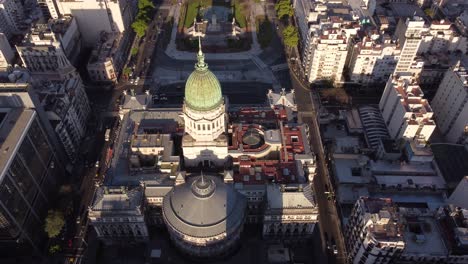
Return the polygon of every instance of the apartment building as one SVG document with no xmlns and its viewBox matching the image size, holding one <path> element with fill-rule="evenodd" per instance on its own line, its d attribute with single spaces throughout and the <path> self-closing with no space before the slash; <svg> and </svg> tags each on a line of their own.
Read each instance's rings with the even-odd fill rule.
<svg viewBox="0 0 468 264">
<path fill-rule="evenodd" d="M 389 263 L 400 256 L 405 246 L 405 241 L 403 240 L 401 227 L 398 222 L 398 212 L 396 206 L 391 199 L 361 197 L 355 204 L 345 230 L 345 238 L 349 256 L 353 264 L 369 264 L 380 263 L 382 264 Z"/>
<path fill-rule="evenodd" d="M 309 82 L 311 83 L 322 80 L 331 80 L 335 82 L 339 82 L 342 81 L 343 71 L 347 58 L 350 43 L 346 35 L 338 29 L 329 29 L 321 32 L 321 35 L 315 38 L 310 45 L 310 69 L 307 73 Z"/>
<path fill-rule="evenodd" d="M 431 103 L 438 126 L 443 135 L 448 142 L 464 144 L 468 143 L 468 73 L 466 63 L 458 62 L 456 65 L 446 72 L 443 79 Z"/>
<path fill-rule="evenodd" d="M 349 76 L 351 81 L 365 85 L 376 83 L 384 83 L 394 71 L 400 54 L 400 50 L 395 42 L 390 39 L 390 37 L 376 33 L 370 36 L 366 36 L 360 41 L 354 45 L 349 65 Z"/>
<path fill-rule="evenodd" d="M 80 78 L 71 78 L 61 81 L 50 81 L 35 85 L 34 89 L 38 96 L 40 102 L 54 131 L 62 145 L 70 161 L 74 162 L 79 152 L 81 142 L 86 133 L 86 123 L 90 114 L 90 107 L 87 95 L 85 93 L 83 85 Z"/>
<path fill-rule="evenodd" d="M 5 34 L 1 33 L 0 34 L 0 71 L 6 71 L 6 70 L 13 62 L 14 57 L 14 53 L 11 47 Z"/>
<path fill-rule="evenodd" d="M 79 49 L 79 34 L 76 25 L 72 19 L 68 20 L 64 18 L 66 20 L 56 20 L 49 24 L 37 24 L 25 37 L 21 44 L 17 45 L 16 48 L 19 54 L 23 64 L 30 72 L 35 81 L 62 80 L 69 78 L 76 77 L 78 74 L 68 57 L 77 56 L 76 50 Z"/>
<path fill-rule="evenodd" d="M 459 34 L 452 23 L 448 20 L 439 20 L 441 21 L 433 20 L 427 31 L 422 36 L 422 42 L 418 50 L 418 54 L 430 52 L 432 53 L 451 52 L 459 51 L 463 54 L 467 52 L 468 46 L 467 37 Z"/>
<path fill-rule="evenodd" d="M 38 245 L 43 242 L 44 235 L 42 226 L 49 206 L 51 195 L 56 189 L 64 172 L 55 150 L 41 121 L 28 91 L 30 87 L 26 84 L 0 84 L 0 91 L 0 146 L 0 234 L 0 256 L 9 255 L 18 256 L 22 254 L 42 254 L 42 249 Z"/>
<path fill-rule="evenodd" d="M 395 139 L 412 139 L 416 138 L 428 141 L 434 130 L 436 125 L 432 118 L 433 112 L 431 107 L 426 99 L 423 99 L 424 94 L 414 78 L 412 77 L 398 77 L 394 75 L 390 77 L 387 83 L 381 99 L 379 103 L 379 107 L 391 138 Z"/>
<path fill-rule="evenodd" d="M 7 38 L 11 38 L 13 34 L 17 34 L 20 33 L 21 25 L 25 19 L 23 7 L 22 3 L 18 0 L 0 0 L 0 30 Z"/>
<path fill-rule="evenodd" d="M 396 66 L 395 74 L 414 74 L 416 77 L 421 72 L 423 64 L 415 59 L 422 42 L 423 33 L 427 32 L 423 18 L 415 16 L 415 17 L 406 19 L 406 21 L 400 20 L 397 26 L 395 34 L 398 40 L 398 44 L 401 48 L 401 52 L 400 57 Z"/>
<path fill-rule="evenodd" d="M 295 11 L 297 15 L 296 19 L 299 29 L 301 40 L 299 47 L 301 56 L 302 64 L 308 79 L 311 83 L 324 80 L 332 80 L 336 82 L 341 82 L 343 77 L 343 71 L 348 59 L 348 53 L 351 46 L 350 37 L 356 35 L 360 27 L 357 22 L 358 18 L 354 16 L 350 8 L 341 4 L 333 3 L 309 3 L 306 1 L 295 1 L 296 6 Z"/>
<path fill-rule="evenodd" d="M 87 70 L 90 78 L 96 82 L 117 82 L 118 73 L 121 71 L 125 61 L 123 55 L 124 53 L 122 49 L 122 34 L 115 32 L 109 33 L 102 31 L 100 39 L 93 50 L 87 65 Z"/>
</svg>

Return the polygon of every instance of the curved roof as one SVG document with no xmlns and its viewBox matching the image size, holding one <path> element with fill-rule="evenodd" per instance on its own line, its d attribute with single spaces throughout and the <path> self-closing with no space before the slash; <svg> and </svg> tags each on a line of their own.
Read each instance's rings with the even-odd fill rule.
<svg viewBox="0 0 468 264">
<path fill-rule="evenodd" d="M 234 190 L 233 186 L 225 184 L 222 180 L 217 177 L 211 176 L 198 176 L 200 177 L 191 178 L 185 183 L 174 187 L 174 189 L 165 196 L 163 200 L 163 210 L 164 218 L 167 224 L 178 231 L 186 235 L 194 237 L 209 237 L 218 235 L 226 232 L 229 234 L 238 228 L 243 224 L 244 216 L 246 205 L 246 200 L 241 194 Z"/>
<path fill-rule="evenodd" d="M 188 78 L 185 87 L 185 103 L 189 108 L 200 111 L 206 111 L 214 109 L 222 103 L 222 97 L 221 86 L 216 76 L 208 69 L 208 65 L 204 61 L 204 55 L 201 50 L 201 45 L 197 57 L 198 62 L 195 65 L 195 69 Z"/>
</svg>

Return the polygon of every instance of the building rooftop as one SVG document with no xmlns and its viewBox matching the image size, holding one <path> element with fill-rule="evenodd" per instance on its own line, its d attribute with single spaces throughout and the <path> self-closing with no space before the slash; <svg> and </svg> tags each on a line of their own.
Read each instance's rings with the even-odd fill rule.
<svg viewBox="0 0 468 264">
<path fill-rule="evenodd" d="M 366 141 L 370 147 L 376 149 L 378 148 L 380 139 L 389 138 L 387 127 L 379 110 L 378 107 L 370 106 L 364 106 L 359 108 L 359 112 L 362 123 L 364 127 Z"/>
<path fill-rule="evenodd" d="M 405 241 L 404 255 L 420 255 L 443 256 L 448 253 L 444 243 L 444 241 L 435 218 L 431 215 L 425 215 L 417 209 L 413 208 L 409 211 L 404 208 L 400 207 L 400 213 L 402 217 L 404 228 L 403 236 Z"/>
<path fill-rule="evenodd" d="M 95 212 L 112 212 L 112 213 L 129 211 L 140 210 L 140 207 L 143 206 L 143 193 L 140 187 L 134 187 L 130 189 L 126 186 L 117 187 L 103 186 L 96 189 L 95 197 L 91 207 L 91 210 Z"/>
<path fill-rule="evenodd" d="M 101 32 L 100 38 L 98 42 L 93 50 L 90 58 L 88 64 L 99 63 L 106 62 L 109 58 L 113 58 L 119 48 L 121 39 L 122 39 L 122 34 L 117 32 Z"/>
<path fill-rule="evenodd" d="M 303 185 L 290 185 L 268 184 L 267 187 L 267 194 L 268 210 L 272 210 L 279 209 L 277 210 L 290 209 L 309 209 L 317 207 L 312 188 L 310 184 Z"/>
<path fill-rule="evenodd" d="M 397 224 L 398 218 L 396 207 L 391 199 L 370 198 L 366 197 L 362 197 L 360 201 L 363 205 L 363 209 L 365 213 L 369 214 L 369 218 L 372 222 L 368 229 L 368 235 L 372 236 L 380 242 L 397 242 L 402 240 L 402 232 L 399 225 Z"/>
</svg>

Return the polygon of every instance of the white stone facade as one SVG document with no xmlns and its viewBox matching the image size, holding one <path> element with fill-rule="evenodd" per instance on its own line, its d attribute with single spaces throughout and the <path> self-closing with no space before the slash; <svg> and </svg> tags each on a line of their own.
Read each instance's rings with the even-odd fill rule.
<svg viewBox="0 0 468 264">
<path fill-rule="evenodd" d="M 447 71 L 431 103 L 433 107 L 436 121 L 440 130 L 447 140 L 452 143 L 459 143 L 463 144 L 467 143 L 468 137 L 468 75 L 467 68 L 460 63 L 459 63 L 454 67 Z"/>
<path fill-rule="evenodd" d="M 423 36 L 421 45 L 418 51 L 418 54 L 422 53 L 431 52 L 431 53 L 446 52 L 451 51 L 449 52 L 461 51 L 464 55 L 467 51 L 468 47 L 467 37 L 457 33 L 454 27 L 450 21 L 446 20 L 439 21 L 433 21 L 427 31 Z"/>
<path fill-rule="evenodd" d="M 398 79 L 394 76 L 390 76 L 379 104 L 379 108 L 386 124 L 390 135 L 393 139 L 407 139 L 420 138 L 428 141 L 434 130 L 436 125 L 432 119 L 433 111 L 427 100 L 423 98 L 424 94 L 414 78 L 399 77 Z"/>
<path fill-rule="evenodd" d="M 0 0 L 0 32 L 6 35 L 7 38 L 10 38 L 14 34 L 20 33 L 21 24 L 25 18 L 22 3 L 18 0 Z"/>
<path fill-rule="evenodd" d="M 415 17 L 412 19 L 408 19 L 404 22 L 400 20 L 395 33 L 398 39 L 398 43 L 401 48 L 401 52 L 400 57 L 396 66 L 395 74 L 404 73 L 412 73 L 419 74 L 422 69 L 422 65 L 415 65 L 415 59 L 421 45 L 422 41 L 422 37 L 425 32 L 427 32 L 427 28 L 425 27 L 425 23 L 423 19 L 419 17 Z"/>
<path fill-rule="evenodd" d="M 205 111 L 201 111 L 193 110 L 185 104 L 183 108 L 183 117 L 185 125 L 185 130 L 186 134 L 183 138 L 183 149 L 186 165 L 193 166 L 197 166 L 200 162 L 204 165 L 209 165 L 222 166 L 225 159 L 228 155 L 227 139 L 225 135 L 227 122 L 226 105 L 222 103 L 213 110 Z"/>
<path fill-rule="evenodd" d="M 383 40 L 383 43 L 377 39 L 375 41 L 371 38 L 365 37 L 362 41 L 354 45 L 353 52 L 349 66 L 349 74 L 351 81 L 365 85 L 375 83 L 384 83 L 394 71 L 400 54 L 400 50 L 395 43 L 391 42 L 390 39 Z M 380 39 L 380 35 L 376 37 Z"/>
<path fill-rule="evenodd" d="M 311 83 L 322 80 L 333 80 L 334 82 L 338 82 L 342 81 L 344 67 L 346 63 L 349 47 L 349 42 L 347 36 L 338 29 L 332 29 L 328 30 L 325 30 L 315 37 L 313 39 L 309 47 L 310 51 L 310 67 L 307 67 L 308 71 L 306 73 L 308 77 L 308 81 Z"/>
</svg>

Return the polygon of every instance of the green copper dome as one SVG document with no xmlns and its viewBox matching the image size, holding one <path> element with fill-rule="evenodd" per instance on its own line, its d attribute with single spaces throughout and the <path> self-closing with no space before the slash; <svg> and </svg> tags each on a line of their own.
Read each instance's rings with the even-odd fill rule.
<svg viewBox="0 0 468 264">
<path fill-rule="evenodd" d="M 201 50 L 201 45 L 200 45 L 197 57 L 198 62 L 195 65 L 195 69 L 188 78 L 185 87 L 185 104 L 192 109 L 200 111 L 204 111 L 211 110 L 219 106 L 222 102 L 222 97 L 221 86 L 216 76 L 208 69 L 208 65 L 204 61 L 204 55 Z"/>
</svg>

